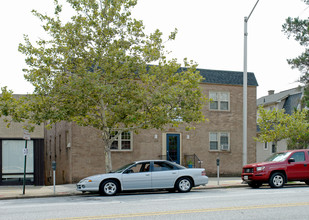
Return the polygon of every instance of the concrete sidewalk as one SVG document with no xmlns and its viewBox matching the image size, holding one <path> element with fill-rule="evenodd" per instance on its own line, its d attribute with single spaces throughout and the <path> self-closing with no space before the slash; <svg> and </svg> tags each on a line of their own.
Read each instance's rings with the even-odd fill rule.
<svg viewBox="0 0 309 220">
<path fill-rule="evenodd" d="M 44 197 L 62 196 L 77 195 L 82 195 L 82 193 L 76 190 L 76 184 L 65 184 L 61 185 L 56 185 L 54 194 L 54 186 L 25 186 L 25 193 L 23 196 L 23 186 L 0 186 L 0 200 L 7 199 L 33 198 Z M 211 189 L 218 188 L 241 187 L 248 187 L 248 185 L 242 182 L 241 177 L 220 177 L 218 185 L 218 178 L 210 177 L 207 186 L 201 186 L 193 188 L 195 189 Z M 297 184 L 305 185 L 306 184 L 298 182 Z"/>
<path fill-rule="evenodd" d="M 56 185 L 54 194 L 54 186 L 30 186 L 26 185 L 25 189 L 25 193 L 23 196 L 23 186 L 0 186 L 0 200 L 3 199 L 29 198 L 42 197 L 62 196 L 75 195 L 81 195 L 82 193 L 76 190 L 76 184 L 65 184 L 61 185 Z M 209 183 L 205 186 L 195 187 L 195 189 L 220 188 L 223 187 L 232 187 L 247 186 L 247 184 L 242 184 L 242 181 L 240 177 L 224 177 L 219 179 L 219 186 L 218 183 L 217 178 L 209 178 Z"/>
</svg>

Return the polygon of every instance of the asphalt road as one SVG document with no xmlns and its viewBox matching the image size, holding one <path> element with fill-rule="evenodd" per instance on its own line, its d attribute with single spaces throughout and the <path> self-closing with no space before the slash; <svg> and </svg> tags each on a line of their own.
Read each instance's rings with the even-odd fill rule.
<svg viewBox="0 0 309 220">
<path fill-rule="evenodd" d="M 268 187 L 263 187 L 259 189 L 252 189 L 248 187 L 236 188 L 194 190 L 189 193 L 146 192 L 142 193 L 133 193 L 123 194 L 113 197 L 102 197 L 96 194 L 88 194 L 80 196 L 76 196 L 45 198 L 5 200 L 0 201 L 0 220 L 13 220 L 29 219 L 33 220 L 40 219 L 58 220 L 63 219 L 67 220 L 120 219 L 212 219 L 260 219 L 294 219 L 308 219 L 309 197 L 309 187 L 305 186 L 287 187 L 279 189 L 272 189 Z"/>
</svg>

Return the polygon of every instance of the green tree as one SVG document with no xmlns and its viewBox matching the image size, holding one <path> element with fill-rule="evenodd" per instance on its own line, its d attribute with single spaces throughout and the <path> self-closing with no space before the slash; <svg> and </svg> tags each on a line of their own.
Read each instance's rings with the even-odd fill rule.
<svg viewBox="0 0 309 220">
<path fill-rule="evenodd" d="M 286 19 L 286 23 L 281 27 L 283 27 L 283 31 L 290 39 L 291 35 L 299 44 L 305 48 L 305 50 L 302 54 L 297 57 L 292 59 L 288 59 L 288 63 L 290 64 L 293 69 L 296 68 L 301 72 L 300 80 L 299 81 L 305 84 L 305 95 L 304 102 L 305 100 L 307 106 L 309 107 L 309 17 L 305 19 L 296 18 L 292 18 L 290 17 Z M 302 0 L 306 3 L 305 4 L 309 5 L 309 0 Z"/>
<path fill-rule="evenodd" d="M 111 152 L 110 148 L 113 142 L 122 132 L 153 128 L 162 129 L 167 125 L 177 126 L 181 124 L 192 128 L 194 124 L 204 120 L 202 108 L 206 100 L 199 85 L 202 77 L 196 70 L 196 64 L 191 61 L 184 60 L 184 68 L 181 68 L 175 59 L 167 60 L 161 31 L 157 30 L 150 34 L 145 34 L 143 23 L 131 17 L 131 9 L 137 4 L 137 0 L 66 0 L 76 13 L 69 22 L 63 24 L 61 18 L 62 6 L 55 0 L 55 10 L 53 16 L 44 15 L 34 10 L 33 14 L 43 22 L 43 27 L 49 37 L 38 40 L 33 44 L 26 34 L 24 38 L 25 42 L 19 46 L 19 51 L 25 55 L 28 68 L 24 69 L 25 77 L 34 87 L 34 93 L 17 99 L 13 98 L 12 91 L 2 87 L 2 95 L 0 99 L 0 116 L 10 116 L 10 120 L 20 122 L 26 120 L 34 125 L 49 121 L 49 126 L 60 121 L 70 121 L 82 126 L 90 126 L 100 130 L 104 146 L 106 172 L 112 170 Z M 177 29 L 169 35 L 169 40 L 175 40 Z"/>
<path fill-rule="evenodd" d="M 277 146 L 277 142 L 281 140 L 286 138 L 288 134 L 288 130 L 286 125 L 287 121 L 287 119 L 283 109 L 281 110 L 275 109 L 271 111 L 264 109 L 261 105 L 258 110 L 258 115 L 257 124 L 260 128 L 260 132 L 257 138 L 256 137 L 256 141 L 263 142 L 274 142 Z"/>
<path fill-rule="evenodd" d="M 309 131 L 309 125 L 308 120 L 305 119 L 308 117 L 308 112 L 305 108 L 301 111 L 295 111 L 290 115 L 285 113 L 284 109 L 279 110 L 277 109 L 271 110 L 267 110 L 260 106 L 258 110 L 258 116 L 257 124 L 260 129 L 259 136 L 254 140 L 261 142 L 272 142 L 276 143 L 281 140 L 286 139 L 288 140 L 288 149 L 306 148 L 308 147 L 309 141 L 308 137 Z"/>
<path fill-rule="evenodd" d="M 308 148 L 309 146 L 309 121 L 308 116 L 309 118 L 308 110 L 305 110 L 301 111 L 295 111 L 291 116 L 290 123 L 288 124 L 289 130 L 288 149 L 301 149 Z"/>
</svg>

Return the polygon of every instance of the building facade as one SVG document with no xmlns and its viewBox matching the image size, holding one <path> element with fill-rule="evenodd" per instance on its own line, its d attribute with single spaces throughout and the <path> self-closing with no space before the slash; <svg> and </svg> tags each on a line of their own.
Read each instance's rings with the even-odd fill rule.
<svg viewBox="0 0 309 220">
<path fill-rule="evenodd" d="M 115 169 L 125 164 L 136 160 L 149 159 L 167 159 L 186 166 L 204 167 L 208 176 L 216 175 L 217 166 L 215 161 L 220 157 L 220 175 L 237 176 L 241 174 L 242 166 L 242 148 L 243 121 L 242 117 L 243 107 L 243 72 L 197 69 L 204 78 L 200 85 L 204 93 L 213 100 L 204 107 L 203 112 L 208 121 L 197 125 L 195 130 L 186 131 L 184 127 L 167 127 L 163 130 L 141 130 L 138 134 L 126 132 L 121 135 L 120 139 L 114 142 L 112 146 L 112 162 Z M 55 160 L 57 164 L 56 173 L 56 184 L 69 183 L 74 183 L 87 176 L 105 172 L 104 147 L 99 131 L 90 127 L 80 127 L 73 123 L 62 122 L 55 124 L 51 130 L 45 130 L 45 180 L 47 185 L 52 183 L 52 176 L 51 163 Z M 256 144 L 253 138 L 256 134 L 256 92 L 257 82 L 253 73 L 248 73 L 248 138 L 248 162 L 256 162 Z"/>
<path fill-rule="evenodd" d="M 32 133 L 30 135 L 31 140 L 27 141 L 23 139 L 24 135 L 23 124 L 19 123 L 12 123 L 8 129 L 5 123 L 0 118 L 0 185 L 22 185 L 24 178 L 24 169 L 25 153 L 26 155 L 26 184 L 35 185 L 45 185 L 44 176 L 44 169 L 45 171 L 44 162 L 44 126 L 36 126 L 35 131 Z M 27 151 L 23 150 L 27 147 Z"/>
<path fill-rule="evenodd" d="M 291 89 L 287 90 L 277 93 L 273 90 L 269 91 L 267 96 L 264 96 L 258 99 L 257 100 L 257 107 L 262 106 L 267 110 L 284 109 L 287 114 L 292 114 L 295 109 L 301 110 L 301 100 L 305 90 L 301 87 Z M 279 140 L 277 144 L 270 142 L 264 143 L 256 142 L 256 151 L 257 155 L 256 156 L 257 162 L 263 161 L 274 153 L 287 150 L 287 140 Z M 259 132 L 259 128 L 257 132 Z"/>
</svg>

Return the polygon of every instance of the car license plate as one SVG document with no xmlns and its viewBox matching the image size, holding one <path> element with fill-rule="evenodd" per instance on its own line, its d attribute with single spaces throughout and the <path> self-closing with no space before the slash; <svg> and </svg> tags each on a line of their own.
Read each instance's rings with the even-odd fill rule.
<svg viewBox="0 0 309 220">
<path fill-rule="evenodd" d="M 248 180 L 248 176 L 244 176 L 244 180 Z"/>
</svg>

